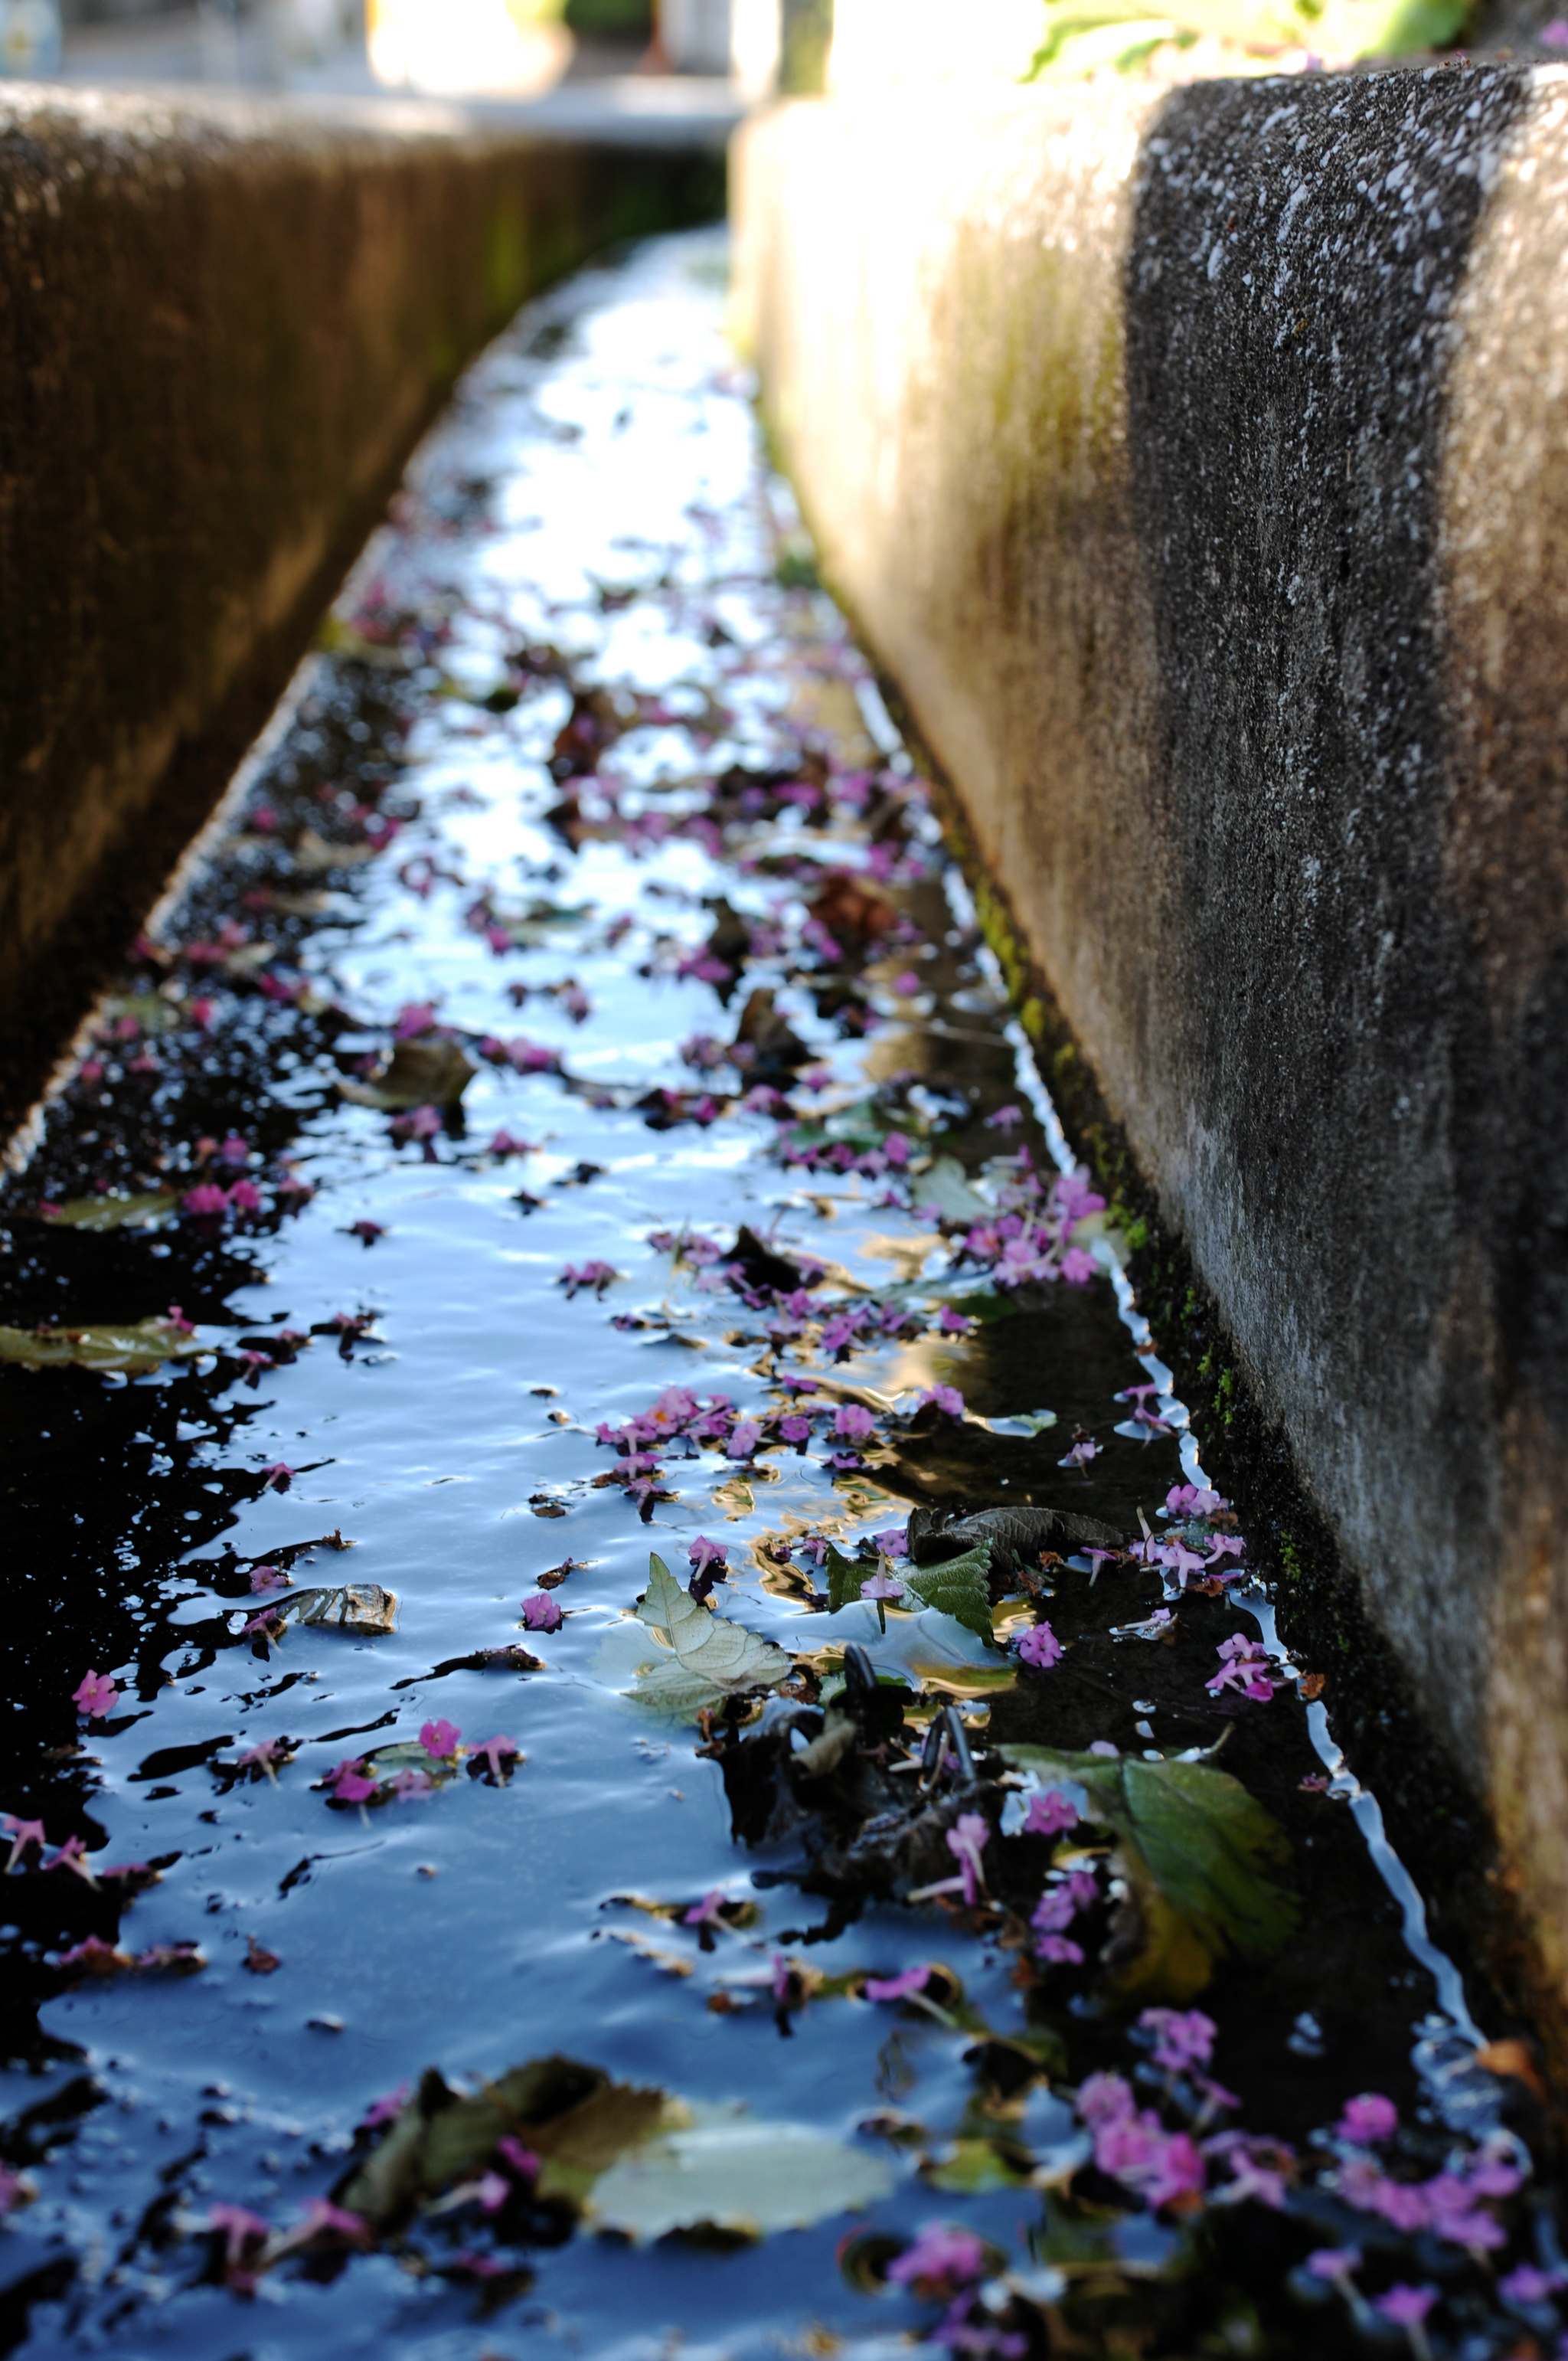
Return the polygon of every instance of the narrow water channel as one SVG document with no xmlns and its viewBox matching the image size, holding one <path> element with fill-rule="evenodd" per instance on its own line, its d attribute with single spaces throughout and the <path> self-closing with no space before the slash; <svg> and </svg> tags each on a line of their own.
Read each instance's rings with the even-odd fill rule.
<svg viewBox="0 0 1568 2361">
<path fill-rule="evenodd" d="M 704 233 L 588 273 L 528 313 L 468 378 L 211 838 L 152 925 L 5 1197 L 0 1381 L 8 1494 L 1 2347 L 190 2356 L 822 2355 L 1557 2354 L 1561 2264 L 1528 2081 L 1498 2068 L 1328 1726 L 1312 1667 L 1291 1665 L 1118 1268 L 1113 1214 L 1067 1156 L 916 771 L 813 565 L 723 336 L 724 243 Z"/>
</svg>

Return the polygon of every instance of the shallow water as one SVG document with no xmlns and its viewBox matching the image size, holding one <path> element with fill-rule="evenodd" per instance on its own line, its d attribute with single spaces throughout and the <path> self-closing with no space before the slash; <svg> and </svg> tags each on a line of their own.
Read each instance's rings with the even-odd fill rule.
<svg viewBox="0 0 1568 2361">
<path fill-rule="evenodd" d="M 1365 2340 L 1476 2355 L 1552 2349 L 1555 2246 L 1530 2175 L 1528 2092 L 1478 2066 L 1462 1985 L 1277 1641 L 1223 1508 L 1182 1527 L 1163 1504 L 1202 1469 L 1095 1212 L 1060 1230 L 1083 1264 L 999 1288 L 997 1257 L 927 1209 L 933 1166 L 995 1198 L 1066 1159 L 922 788 L 810 560 L 722 338 L 722 242 L 666 241 L 535 306 L 470 375 L 200 861 L 160 917 L 6 1202 L 5 1324 L 141 1322 L 177 1303 L 203 1355 L 143 1374 L 0 1367 L 11 1512 L 9 1808 L 47 1829 L 9 1876 L 5 2158 L 24 2177 L 0 2239 L 5 2349 L 264 2356 L 887 2352 L 937 2334 L 969 2351 L 1333 2352 Z M 1152 2063 L 1141 1995 L 1107 1997 L 1105 1885 L 1084 1920 L 1084 1963 L 1029 1963 L 1028 1911 L 1051 1867 L 1039 1837 L 987 1850 L 996 1907 L 825 1892 L 800 1832 L 736 1840 L 746 1703 L 696 1728 L 629 1695 L 658 1645 L 631 1613 L 656 1549 L 683 1583 L 699 1533 L 728 1550 L 713 1607 L 832 1683 L 850 1640 L 918 1675 L 900 1696 L 915 1751 L 948 1697 L 982 1741 L 1220 1758 L 1286 1833 L 1298 1931 L 1186 1994 L 1219 2027 L 1207 2065 L 1234 2104 Z M 285 2255 L 242 2237 L 228 2286 L 209 2209 L 240 2205 L 279 2233 L 345 2180 L 367 2111 L 433 2064 L 460 2089 L 554 2051 L 636 2083 L 840 2142 L 864 2207 L 791 2230 L 629 2240 L 518 2195 L 428 2214 L 361 2253 L 329 2229 Z M 999 1649 L 935 1610 L 820 1609 L 818 1552 L 901 1527 L 910 1505 L 1043 1505 L 1189 1543 L 1196 1571 L 1066 1550 L 994 1600 Z M 1273 2139 L 1257 2194 L 1222 2144 L 1174 2200 L 1092 2162 L 1072 2097 L 1091 2072 L 1128 2075 L 1173 2137 Z M 674 1386 L 766 1422 L 805 1376 L 821 1381 L 809 1437 L 667 1441 L 641 1504 L 602 1440 Z M 392 1632 L 243 1629 L 289 1591 L 252 1588 L 256 1566 L 396 1594 Z M 393 1048 L 455 1040 L 476 1068 L 459 1105 L 382 1110 L 343 1095 Z M 991 2241 L 985 2271 L 890 2286 L 884 2264 L 933 2220 Z M 327 1775 L 399 1742 L 416 1792 L 359 1808 Z M 1375 2192 L 1480 2169 L 1496 2185 L 1398 2225 Z M 1231 1633 L 1275 1645 L 1266 1700 L 1209 1686 Z M 868 941 L 828 941 L 822 879 L 851 872 L 873 896 Z M 938 2011 L 817 1984 L 938 1963 Z M 802 1267 L 802 1304 L 778 1276 L 724 1278 L 742 1224 Z M 795 1044 L 727 1055 L 756 988 L 775 989 Z M 77 1199 L 165 1191 L 146 1226 L 75 1226 Z M 1387 2093 L 1402 2128 L 1367 2142 L 1331 2127 L 1359 2092 Z M 500 1734 L 526 1759 L 450 1763 L 418 1733 L 444 1718 L 468 1751 Z M 148 1863 L 159 1879 L 89 1883 L 52 1860 L 77 1835 L 92 1865 Z M 1067 1653 L 1021 1673 L 1015 1644 L 1042 1611 Z M 92 1936 L 126 1959 L 194 1944 L 203 1964 L 128 1967 L 77 1948 Z M 881 1324 L 834 1352 L 821 1316 L 861 1302 Z M 203 1214 L 189 1192 L 250 1180 L 258 1206 Z M 89 1667 L 119 1691 L 91 1722 L 71 1702 Z M 1356 2245 L 1360 2277 L 1301 2267 Z M 834 1437 L 859 1390 L 872 1435 Z"/>
</svg>

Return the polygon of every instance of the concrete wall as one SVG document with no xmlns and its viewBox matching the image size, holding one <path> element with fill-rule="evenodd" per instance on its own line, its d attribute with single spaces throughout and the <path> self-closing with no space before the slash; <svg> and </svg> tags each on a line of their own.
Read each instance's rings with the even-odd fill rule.
<svg viewBox="0 0 1568 2361">
<path fill-rule="evenodd" d="M 733 164 L 742 243 L 740 300 L 773 420 L 826 561 L 966 806 L 974 834 L 1170 1223 L 1215 1295 L 1251 1385 L 1289 1432 L 1301 1476 L 1409 1674 L 1425 1715 L 1490 1809 L 1560 2032 L 1568 2023 L 1568 75 L 1448 67 L 1327 79 L 898 98 L 787 107 L 740 133 Z"/>
<path fill-rule="evenodd" d="M 313 111 L 247 102 L 13 90 L 0 99 L 0 1124 L 17 1121 L 103 968 L 121 949 L 276 697 L 413 445 L 463 364 L 529 294 L 610 239 L 696 218 L 721 203 L 722 159 L 698 149 L 545 138 L 435 105 L 369 104 Z"/>
</svg>

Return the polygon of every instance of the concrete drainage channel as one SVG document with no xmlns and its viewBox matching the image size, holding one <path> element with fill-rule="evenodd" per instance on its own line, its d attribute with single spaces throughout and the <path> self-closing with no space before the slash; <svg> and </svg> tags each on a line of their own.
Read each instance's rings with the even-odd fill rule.
<svg viewBox="0 0 1568 2361">
<path fill-rule="evenodd" d="M 725 249 L 714 232 L 653 247 L 527 311 L 466 381 L 196 861 L 136 945 L 8 1183 L 0 1400 L 14 1467 L 4 2158 L 9 2349 L 490 2355 L 530 2348 L 900 2351 L 1547 2354 L 1562 2334 L 1552 2125 L 1552 1560 L 1510 1587 L 1550 1467 L 1552 1270 L 1552 924 L 1551 279 L 1532 269 L 1532 214 L 1555 170 L 1558 79 L 1444 71 L 1078 104 L 1010 99 L 979 122 L 787 107 L 741 136 L 739 306 L 817 549 L 766 464 L 723 333 Z M 1410 1815 L 1371 1792 L 1369 1655 L 1321 1659 L 1277 1506 L 1291 1486 L 1399 1651 L 1434 1738 L 1482 1770 L 1528 1954 L 1463 1926 Z M 77 805 L 18 796 L 62 911 L 83 908 L 173 770 L 142 752 Z M 295 521 L 235 592 L 273 618 L 232 660 L 258 698 L 310 605 Z M 205 748 L 166 822 L 189 821 L 240 718 L 210 650 L 158 709 Z M 1533 423 L 1484 467 L 1498 319 L 1528 353 Z M 411 423 L 455 362 L 422 318 L 399 397 Z M 916 732 L 903 736 L 813 568 L 821 563 Z M 1538 1289 L 1522 1326 L 1505 1284 L 1523 1223 Z M 320 445 L 323 484 L 353 443 L 349 402 Z M 360 509 L 311 525 L 323 568 Z M 1388 1252 L 1415 1203 L 1427 1261 Z M 1531 1988 L 1544 2050 L 1508 2011 Z"/>
</svg>

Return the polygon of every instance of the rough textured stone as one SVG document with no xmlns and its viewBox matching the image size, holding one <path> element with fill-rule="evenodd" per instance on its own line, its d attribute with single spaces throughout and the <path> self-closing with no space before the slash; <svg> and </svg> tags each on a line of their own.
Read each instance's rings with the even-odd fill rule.
<svg viewBox="0 0 1568 2361">
<path fill-rule="evenodd" d="M 784 456 L 840 587 L 953 782 L 1115 1115 L 1220 1304 L 1253 1387 L 1288 1427 L 1303 1478 L 1408 1668 L 1429 1720 L 1490 1807 L 1560 2023 L 1568 2023 L 1568 79 L 1558 70 L 1441 68 L 1321 79 L 1198 84 L 1170 94 L 1033 93 L 783 109 L 738 140 L 741 307 Z"/>
<path fill-rule="evenodd" d="M 705 153 L 537 138 L 436 105 L 367 104 L 310 110 L 276 104 L 11 90 L 0 103 L 0 1115 L 15 1123 L 81 1009 L 104 957 L 117 952 L 274 700 L 417 437 L 463 364 L 529 294 L 612 238 L 698 217 L 721 201 L 720 171 Z"/>
</svg>

